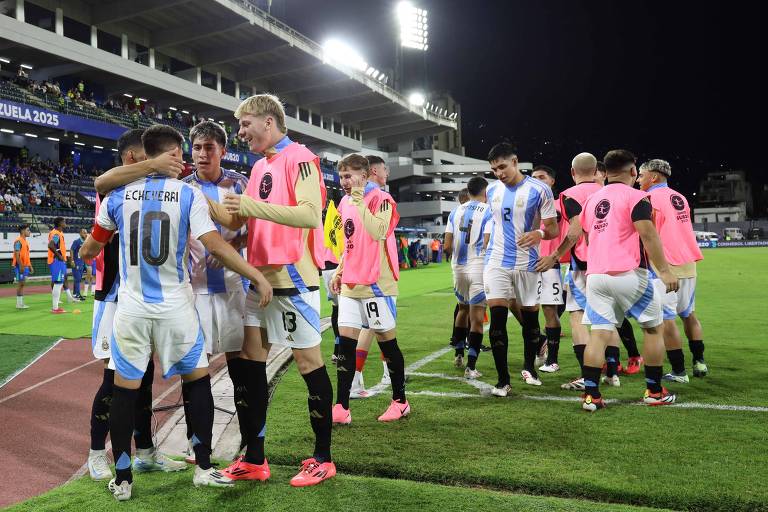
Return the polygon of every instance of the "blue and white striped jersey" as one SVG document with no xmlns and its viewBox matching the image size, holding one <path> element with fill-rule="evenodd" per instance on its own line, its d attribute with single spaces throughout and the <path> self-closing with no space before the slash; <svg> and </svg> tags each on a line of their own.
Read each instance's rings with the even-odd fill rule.
<svg viewBox="0 0 768 512">
<path fill-rule="evenodd" d="M 487 199 L 493 218 L 493 224 L 490 229 L 491 234 L 485 260 L 486 265 L 512 269 L 532 271 L 538 259 L 538 245 L 525 249 L 518 248 L 517 241 L 524 233 L 539 229 L 542 219 L 555 218 L 556 213 L 552 191 L 548 186 L 536 179 L 526 176 L 519 184 L 510 187 L 499 181 L 492 183 L 487 189 Z"/>
<path fill-rule="evenodd" d="M 225 268 L 213 268 L 207 265 L 207 258 L 209 254 L 199 240 L 190 240 L 189 269 L 194 294 L 208 294 L 232 292 L 247 289 L 248 282 L 238 274 Z M 219 179 L 215 182 L 206 181 L 195 172 L 184 178 L 184 182 L 200 190 L 206 198 L 216 202 L 221 202 L 227 192 L 242 194 L 245 190 L 249 179 L 238 172 L 222 169 L 222 173 Z M 215 223 L 216 227 L 226 241 L 230 241 L 238 236 L 246 233 L 246 226 L 237 231 L 232 231 Z M 244 251 L 239 250 L 241 257 Z"/>
<path fill-rule="evenodd" d="M 470 200 L 454 209 L 450 214 L 444 232 L 453 234 L 452 253 L 452 268 L 463 267 L 469 270 L 482 270 L 486 251 L 483 249 L 484 233 L 487 224 L 491 222 L 491 212 L 488 204 L 474 200 Z"/>
<path fill-rule="evenodd" d="M 113 190 L 102 203 L 96 221 L 102 228 L 120 231 L 119 246 L 120 287 L 118 297 L 121 311 L 131 315 L 153 318 L 177 315 L 193 303 L 193 296 L 187 267 L 188 239 L 197 239 L 204 234 L 217 230 L 209 215 L 207 202 L 200 191 L 178 180 L 157 176 L 149 176 Z"/>
</svg>

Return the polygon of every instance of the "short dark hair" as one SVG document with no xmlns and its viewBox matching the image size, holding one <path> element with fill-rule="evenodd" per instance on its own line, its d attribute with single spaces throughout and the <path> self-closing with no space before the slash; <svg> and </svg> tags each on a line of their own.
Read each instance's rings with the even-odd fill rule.
<svg viewBox="0 0 768 512">
<path fill-rule="evenodd" d="M 457 199 L 460 204 L 462 204 L 470 200 L 470 194 L 467 188 L 463 188 L 457 195 Z"/>
<path fill-rule="evenodd" d="M 366 157 L 369 163 L 369 167 L 377 164 L 385 164 L 385 163 L 384 159 L 376 155 L 367 155 Z"/>
<path fill-rule="evenodd" d="M 29 228 L 30 227 L 29 224 L 23 224 L 19 225 L 19 233 L 23 232 L 24 230 Z"/>
<path fill-rule="evenodd" d="M 199 137 L 207 139 L 212 139 L 222 147 L 226 148 L 227 144 L 227 136 L 223 127 L 217 123 L 208 120 L 204 120 L 192 127 L 189 134 L 190 143 L 194 144 L 195 139 Z"/>
<path fill-rule="evenodd" d="M 125 132 L 118 138 L 117 145 L 118 154 L 122 157 L 123 153 L 133 147 L 142 147 L 142 136 L 145 130 L 141 129 L 132 129 Z"/>
<path fill-rule="evenodd" d="M 64 222 L 64 218 L 62 217 L 56 217 L 53 222 L 54 227 L 57 228 Z"/>
<path fill-rule="evenodd" d="M 629 165 L 635 164 L 636 160 L 636 156 L 629 151 L 621 149 L 612 150 L 607 153 L 603 159 L 604 164 L 607 172 L 619 172 L 624 170 Z"/>
<path fill-rule="evenodd" d="M 154 157 L 166 151 L 171 151 L 175 146 L 182 147 L 184 140 L 182 134 L 177 130 L 169 126 L 160 124 L 155 124 L 145 130 L 141 138 L 143 147 L 147 157 Z"/>
<path fill-rule="evenodd" d="M 515 147 L 511 144 L 507 142 L 503 142 L 497 144 L 492 147 L 488 154 L 487 158 L 490 163 L 496 160 L 510 158 L 517 158 L 517 152 Z"/>
<path fill-rule="evenodd" d="M 476 196 L 480 194 L 487 188 L 488 184 L 487 180 L 484 178 L 479 176 L 475 176 L 467 182 L 467 190 L 471 196 Z"/>
<path fill-rule="evenodd" d="M 552 179 L 556 179 L 556 173 L 553 168 L 550 167 L 546 165 L 537 165 L 533 167 L 531 174 L 536 171 L 540 170 L 546 172 Z"/>
<path fill-rule="evenodd" d="M 606 168 L 605 164 L 601 161 L 598 161 L 596 165 L 597 171 L 604 173 L 606 172 Z"/>
</svg>

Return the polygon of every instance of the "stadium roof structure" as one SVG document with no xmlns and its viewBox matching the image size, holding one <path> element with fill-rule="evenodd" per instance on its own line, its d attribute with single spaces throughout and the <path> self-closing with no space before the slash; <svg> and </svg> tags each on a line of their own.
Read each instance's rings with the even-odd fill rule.
<svg viewBox="0 0 768 512">
<path fill-rule="evenodd" d="M 368 70 L 350 67 L 344 62 L 329 61 L 320 45 L 244 0 L 135 0 L 131 2 L 91 0 L 17 0 L 16 18 L 0 15 L 0 56 L 33 65 L 29 76 L 36 78 L 74 75 L 104 86 L 107 94 L 125 92 L 149 98 L 157 104 L 191 110 L 216 119 L 228 119 L 241 97 L 256 92 L 272 92 L 295 108 L 296 115 L 288 120 L 288 129 L 301 134 L 303 142 L 334 145 L 346 150 L 361 150 L 363 142 L 369 147 L 383 147 L 456 128 L 456 120 L 409 103 L 407 98 L 384 83 Z M 54 31 L 24 22 L 24 7 L 31 4 L 56 13 Z M 91 29 L 90 44 L 64 36 L 64 17 Z M 99 48 L 102 34 L 109 34 L 120 39 L 121 55 Z M 182 62 L 190 67 L 174 74 L 161 70 L 160 59 Z M 139 63 L 132 59 L 140 47 L 148 56 L 148 63 Z M 213 86 L 203 84 L 203 76 L 214 77 Z M 223 92 L 223 82 L 235 91 Z"/>
</svg>

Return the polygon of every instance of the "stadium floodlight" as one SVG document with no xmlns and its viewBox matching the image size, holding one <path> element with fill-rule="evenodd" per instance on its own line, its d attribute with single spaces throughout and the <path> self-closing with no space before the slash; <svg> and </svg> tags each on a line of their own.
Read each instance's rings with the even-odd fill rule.
<svg viewBox="0 0 768 512">
<path fill-rule="evenodd" d="M 129 94 L 125 93 L 123 93 L 123 96 L 130 98 L 133 98 L 133 96 Z"/>
<path fill-rule="evenodd" d="M 329 39 L 323 45 L 323 62 L 342 67 L 348 67 L 357 70 L 364 73 L 369 67 L 365 60 L 355 49 L 343 42 L 337 39 Z"/>
<path fill-rule="evenodd" d="M 0 62 L 4 63 L 9 64 L 11 61 L 5 58 L 1 57 L 0 58 Z"/>
<path fill-rule="evenodd" d="M 75 145 L 81 146 L 85 146 L 85 144 L 80 142 L 74 142 Z"/>
<path fill-rule="evenodd" d="M 427 11 L 416 7 L 410 1 L 401 1 L 397 6 L 397 16 L 400 28 L 400 36 L 401 46 L 422 51 L 426 51 L 428 47 L 428 18 Z"/>
<path fill-rule="evenodd" d="M 115 152 L 119 151 L 115 148 L 111 148 L 111 151 Z"/>
<path fill-rule="evenodd" d="M 138 98 L 139 101 L 143 102 L 147 102 L 147 99 L 143 98 Z"/>
<path fill-rule="evenodd" d="M 374 68 L 373 67 L 369 67 L 366 71 L 366 75 L 371 76 L 378 75 L 378 71 Z"/>
<path fill-rule="evenodd" d="M 28 64 L 22 64 L 24 63 L 20 64 L 20 67 L 25 69 L 29 69 L 29 70 L 33 69 L 33 66 Z"/>
<path fill-rule="evenodd" d="M 169 110 L 173 111 L 177 111 L 177 108 L 171 106 L 170 105 Z"/>
<path fill-rule="evenodd" d="M 60 139 L 55 137 L 47 137 L 47 139 L 51 141 L 58 142 L 60 141 Z"/>
<path fill-rule="evenodd" d="M 422 92 L 414 92 L 409 95 L 408 101 L 411 105 L 419 107 L 423 106 L 425 102 L 425 98 Z"/>
<path fill-rule="evenodd" d="M 188 115 L 189 113 L 188 111 L 184 110 L 181 111 L 181 112 Z"/>
<path fill-rule="evenodd" d="M 103 146 L 97 145 L 92 146 L 96 149 L 104 149 Z"/>
<path fill-rule="evenodd" d="M 14 130 L 3 128 L 1 130 L 0 128 L 0 132 L 5 133 L 11 134 L 15 133 Z"/>
<path fill-rule="evenodd" d="M 25 136 L 32 138 L 37 138 L 39 137 L 35 134 L 29 133 L 24 133 Z"/>
</svg>

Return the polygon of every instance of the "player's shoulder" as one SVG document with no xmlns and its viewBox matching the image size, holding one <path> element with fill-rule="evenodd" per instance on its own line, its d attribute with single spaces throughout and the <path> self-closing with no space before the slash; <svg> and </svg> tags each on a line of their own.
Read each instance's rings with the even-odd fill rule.
<svg viewBox="0 0 768 512">
<path fill-rule="evenodd" d="M 550 187 L 538 179 L 527 176 L 526 179 L 526 184 L 533 189 L 541 193 L 547 194 L 552 197 L 552 192 Z"/>
<path fill-rule="evenodd" d="M 197 181 L 196 175 L 194 171 L 188 175 L 182 178 L 180 181 L 187 184 L 194 185 Z"/>
</svg>

